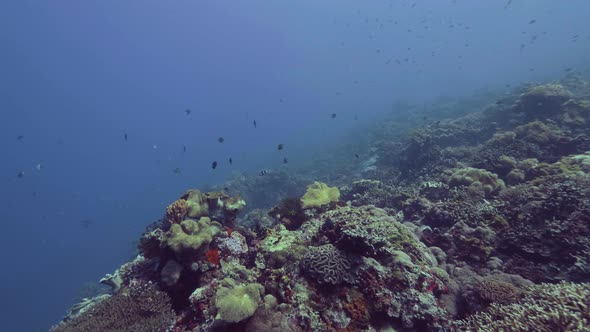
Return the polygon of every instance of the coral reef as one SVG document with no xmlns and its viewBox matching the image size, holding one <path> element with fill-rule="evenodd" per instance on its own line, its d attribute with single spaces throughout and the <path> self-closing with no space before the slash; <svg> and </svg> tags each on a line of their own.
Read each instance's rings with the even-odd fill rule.
<svg viewBox="0 0 590 332">
<path fill-rule="evenodd" d="M 111 287 L 111 294 L 93 294 L 74 305 L 54 331 L 250 331 L 502 331 L 588 331 L 590 264 L 590 134 L 590 85 L 573 76 L 549 85 L 521 85 L 510 92 L 469 98 L 461 102 L 443 99 L 424 107 L 396 104 L 398 114 L 380 123 L 362 156 L 355 163 L 338 154 L 331 159 L 322 156 L 297 172 L 276 171 L 260 178 L 236 173 L 220 190 L 190 190 L 167 207 L 164 219 L 148 228 L 138 243 L 140 255 L 100 281 Z M 415 115 L 426 107 L 429 118 Z M 319 180 L 339 186 L 330 188 Z"/>
</svg>

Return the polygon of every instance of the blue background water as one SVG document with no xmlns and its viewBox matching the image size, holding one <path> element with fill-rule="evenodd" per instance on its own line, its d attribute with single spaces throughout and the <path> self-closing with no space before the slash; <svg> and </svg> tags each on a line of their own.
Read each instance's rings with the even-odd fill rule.
<svg viewBox="0 0 590 332">
<path fill-rule="evenodd" d="M 391 109 L 392 102 L 399 100 L 421 103 L 441 95 L 466 96 L 479 89 L 504 89 L 505 84 L 556 78 L 566 67 L 581 68 L 590 51 L 589 3 L 585 1 L 514 0 L 505 10 L 506 1 L 262 1 L 150 1 L 43 1 L 9 0 L 0 2 L 0 145 L 2 149 L 0 215 L 2 225 L 0 291 L 0 324 L 2 331 L 43 331 L 59 320 L 75 299 L 83 283 L 95 281 L 133 256 L 134 242 L 146 224 L 162 216 L 165 206 L 187 188 L 222 182 L 234 170 L 252 173 L 259 169 L 284 167 L 275 145 L 283 142 L 293 163 L 349 138 L 355 127 Z M 214 159 L 221 165 L 214 172 L 209 166 Z M 231 168 L 226 161 L 230 156 L 235 162 Z M 178 175 L 172 171 L 179 166 L 183 172 Z M 216 141 L 219 136 L 226 138 L 222 145 Z"/>
</svg>

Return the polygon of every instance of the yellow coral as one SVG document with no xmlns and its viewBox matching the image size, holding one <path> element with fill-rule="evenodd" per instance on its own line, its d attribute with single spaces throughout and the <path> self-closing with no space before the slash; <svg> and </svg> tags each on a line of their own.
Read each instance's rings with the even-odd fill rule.
<svg viewBox="0 0 590 332">
<path fill-rule="evenodd" d="M 324 183 L 316 181 L 312 184 L 308 186 L 306 192 L 301 199 L 302 206 L 304 209 L 317 207 L 339 201 L 340 196 L 340 191 L 335 187 L 329 187 Z"/>
</svg>

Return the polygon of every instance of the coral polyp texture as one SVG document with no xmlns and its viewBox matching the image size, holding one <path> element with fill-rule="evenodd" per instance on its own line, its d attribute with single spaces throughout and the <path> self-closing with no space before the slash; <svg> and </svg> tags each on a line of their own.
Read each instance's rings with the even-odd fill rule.
<svg viewBox="0 0 590 332">
<path fill-rule="evenodd" d="M 139 256 L 100 280 L 111 288 L 109 293 L 88 297 L 73 306 L 53 331 L 265 331 L 590 331 L 590 100 L 590 85 L 575 77 L 552 84 L 520 87 L 496 100 L 483 96 L 456 101 L 441 100 L 432 105 L 416 107 L 397 105 L 400 113 L 382 121 L 365 150 L 367 159 L 341 166 L 337 161 L 349 155 L 348 147 L 331 162 L 320 161 L 297 172 L 276 171 L 259 177 L 236 174 L 217 191 L 189 190 L 165 208 L 163 220 L 150 226 L 138 241 Z M 425 107 L 433 123 L 414 122 L 415 128 L 401 126 L 404 120 Z"/>
<path fill-rule="evenodd" d="M 343 281 L 350 267 L 350 264 L 345 256 L 335 247 L 331 244 L 327 244 L 321 246 L 308 248 L 308 249 L 301 262 L 301 267 L 309 276 L 311 278 L 319 283 L 338 284 Z"/>
</svg>

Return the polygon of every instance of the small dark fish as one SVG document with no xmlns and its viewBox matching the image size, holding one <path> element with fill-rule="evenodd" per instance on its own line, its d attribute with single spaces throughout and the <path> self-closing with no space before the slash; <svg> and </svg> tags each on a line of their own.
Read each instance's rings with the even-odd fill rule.
<svg viewBox="0 0 590 332">
<path fill-rule="evenodd" d="M 229 164 L 232 165 L 233 163 L 233 161 L 231 157 L 229 159 Z"/>
<path fill-rule="evenodd" d="M 283 150 L 284 148 L 284 144 L 278 144 L 277 149 L 279 150 Z"/>
<path fill-rule="evenodd" d="M 498 105 L 502 105 L 503 103 L 503 101 L 502 100 L 498 100 L 498 102 L 497 100 L 495 104 Z"/>
<path fill-rule="evenodd" d="M 283 164 L 287 164 L 288 163 L 288 159 L 285 157 L 283 160 Z"/>
<path fill-rule="evenodd" d="M 355 153 L 354 155 L 356 159 L 359 159 L 360 158 L 359 154 L 357 154 Z"/>
<path fill-rule="evenodd" d="M 537 22 L 535 21 L 537 20 L 533 19 L 531 20 L 530 20 L 528 24 L 533 24 Z"/>
<path fill-rule="evenodd" d="M 331 116 L 332 119 L 335 119 L 337 115 L 336 113 L 332 113 Z"/>
<path fill-rule="evenodd" d="M 256 120 L 253 120 L 253 124 L 254 128 L 257 128 L 257 124 Z"/>
<path fill-rule="evenodd" d="M 427 116 L 423 116 L 423 120 L 426 121 L 428 120 L 428 117 Z"/>
<path fill-rule="evenodd" d="M 187 116 L 191 114 L 192 111 L 190 109 L 186 109 L 185 112 Z"/>
<path fill-rule="evenodd" d="M 33 193 L 32 191 L 32 196 L 35 197 L 37 197 L 37 193 L 35 190 Z"/>
<path fill-rule="evenodd" d="M 89 226 L 93 224 L 93 220 L 89 219 L 83 219 L 85 220 L 81 220 L 80 223 L 81 227 L 85 229 L 89 228 Z"/>
<path fill-rule="evenodd" d="M 177 167 L 178 168 L 176 168 L 172 171 L 176 174 L 180 174 L 182 173 L 182 169 Z"/>
<path fill-rule="evenodd" d="M 227 192 L 229 191 L 229 188 L 228 187 L 224 187 L 223 190 Z"/>
<path fill-rule="evenodd" d="M 124 133 L 124 140 L 127 141 L 128 141 L 128 134 L 126 133 Z"/>
<path fill-rule="evenodd" d="M 223 137 L 219 137 L 218 140 L 219 143 L 223 143 L 224 142 L 224 138 Z"/>
<path fill-rule="evenodd" d="M 505 4 L 504 9 L 507 9 L 511 4 L 513 0 L 507 0 L 509 1 Z"/>
<path fill-rule="evenodd" d="M 270 173 L 270 170 L 263 170 L 259 171 L 258 175 L 261 176 L 262 176 L 266 175 Z"/>
<path fill-rule="evenodd" d="M 213 161 L 211 165 L 212 170 L 213 169 L 216 169 L 217 165 L 217 161 Z"/>
<path fill-rule="evenodd" d="M 23 142 L 24 136 L 25 135 L 19 135 L 15 138 L 18 140 L 22 142 Z"/>
<path fill-rule="evenodd" d="M 187 151 L 187 147 L 185 146 L 183 146 L 183 152 L 186 152 Z"/>
<path fill-rule="evenodd" d="M 574 69 L 570 68 L 565 68 L 564 71 L 566 72 L 570 72 Z"/>
<path fill-rule="evenodd" d="M 17 175 L 18 178 L 23 178 L 25 174 L 25 173 L 24 171 L 20 171 Z"/>
</svg>

